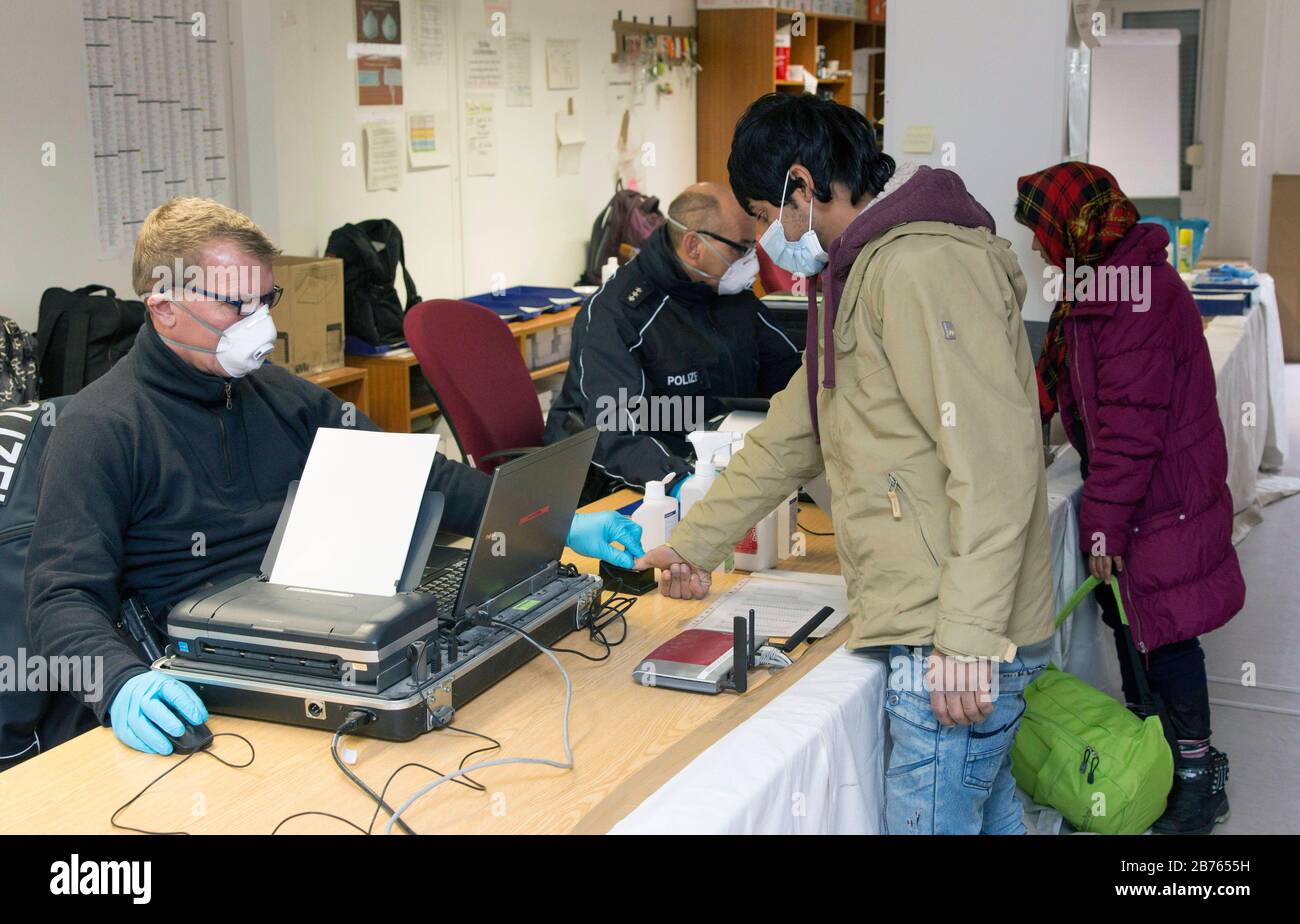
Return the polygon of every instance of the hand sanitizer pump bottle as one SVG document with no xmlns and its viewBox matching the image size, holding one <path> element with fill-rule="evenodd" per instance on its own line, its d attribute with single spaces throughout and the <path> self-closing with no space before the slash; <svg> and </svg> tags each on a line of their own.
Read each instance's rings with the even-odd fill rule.
<svg viewBox="0 0 1300 924">
<path fill-rule="evenodd" d="M 694 477 L 690 478 L 682 487 L 678 495 L 680 510 L 680 518 L 684 519 L 693 505 L 707 494 L 715 479 L 717 470 L 715 463 L 716 456 L 724 451 L 729 458 L 731 444 L 739 435 L 728 431 L 717 431 L 695 430 L 686 435 L 694 448 L 696 457 Z"/>
</svg>

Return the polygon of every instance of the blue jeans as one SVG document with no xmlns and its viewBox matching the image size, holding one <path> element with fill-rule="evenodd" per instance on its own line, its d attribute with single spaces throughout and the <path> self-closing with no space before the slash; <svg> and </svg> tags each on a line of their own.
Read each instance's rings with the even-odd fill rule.
<svg viewBox="0 0 1300 924">
<path fill-rule="evenodd" d="M 977 725 L 942 727 L 932 711 L 929 694 L 911 659 L 928 657 L 933 648 L 890 647 L 891 676 L 885 699 L 891 743 L 886 762 L 885 801 L 885 833 L 894 834 L 1024 834 L 1023 811 L 1015 795 L 1009 752 L 1024 709 L 1023 690 L 1047 664 L 1051 649 L 1051 639 L 1021 649 L 1012 661 L 1000 664 L 993 713 Z M 893 669 L 905 662 L 907 670 Z"/>
</svg>

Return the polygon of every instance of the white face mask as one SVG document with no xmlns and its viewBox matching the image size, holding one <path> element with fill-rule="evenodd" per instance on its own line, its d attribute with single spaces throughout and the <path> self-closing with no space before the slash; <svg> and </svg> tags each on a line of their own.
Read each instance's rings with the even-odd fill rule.
<svg viewBox="0 0 1300 924">
<path fill-rule="evenodd" d="M 269 309 L 264 305 L 224 330 L 209 324 L 199 317 L 181 302 L 172 302 L 178 305 L 197 322 L 205 328 L 221 336 L 215 349 L 199 347 L 171 339 L 159 334 L 161 339 L 188 350 L 214 355 L 222 369 L 232 378 L 242 377 L 260 368 L 274 347 L 277 331 Z"/>
<path fill-rule="evenodd" d="M 760 267 L 756 249 L 752 246 L 746 253 L 729 264 L 727 270 L 719 277 L 683 261 L 683 265 L 689 270 L 706 278 L 718 280 L 718 291 L 720 295 L 728 295 L 737 294 L 750 288 L 758 274 Z M 697 232 L 704 245 L 722 261 L 727 261 L 710 242 L 704 234 Z M 668 221 L 686 231 L 692 230 L 669 217 Z"/>
<path fill-rule="evenodd" d="M 725 295 L 735 294 L 749 289 L 753 284 L 759 272 L 760 265 L 756 249 L 751 249 L 732 263 L 719 279 L 718 294 Z"/>
</svg>

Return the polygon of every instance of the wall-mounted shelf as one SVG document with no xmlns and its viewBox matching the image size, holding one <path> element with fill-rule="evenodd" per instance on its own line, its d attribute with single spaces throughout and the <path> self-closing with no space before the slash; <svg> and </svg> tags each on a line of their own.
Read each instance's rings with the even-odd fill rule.
<svg viewBox="0 0 1300 924">
<path fill-rule="evenodd" d="M 662 36 L 685 41 L 674 46 L 682 51 L 680 55 L 671 55 L 666 59 L 669 66 L 694 62 L 696 55 L 697 31 L 694 26 L 674 26 L 669 16 L 666 24 L 656 24 L 652 16 L 648 22 L 639 22 L 635 16 L 630 20 L 623 19 L 621 10 L 618 19 L 612 21 L 611 27 L 614 34 L 614 50 L 611 56 L 611 62 L 617 64 L 629 63 L 629 52 L 625 50 L 625 38 L 632 36 L 640 36 L 643 40 L 648 40 L 651 46 L 657 46 L 657 39 Z"/>
</svg>

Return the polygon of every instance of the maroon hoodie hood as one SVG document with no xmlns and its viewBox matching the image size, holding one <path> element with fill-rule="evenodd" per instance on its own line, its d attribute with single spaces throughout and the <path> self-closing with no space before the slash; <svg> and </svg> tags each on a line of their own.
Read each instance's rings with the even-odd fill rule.
<svg viewBox="0 0 1300 924">
<path fill-rule="evenodd" d="M 826 364 L 822 384 L 829 388 L 835 387 L 833 329 L 844 285 L 858 255 L 869 242 L 895 226 L 911 222 L 928 221 L 944 222 L 963 227 L 996 230 L 994 219 L 967 190 L 959 175 L 949 170 L 919 166 L 911 178 L 895 188 L 879 195 L 828 248 L 829 263 L 821 275 L 826 311 L 820 338 L 826 349 Z M 808 367 L 811 371 L 808 381 L 810 404 L 814 433 L 818 433 L 816 398 L 817 392 L 816 374 L 819 352 L 818 312 L 815 286 L 810 286 L 807 335 Z"/>
</svg>

